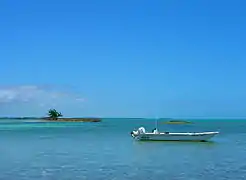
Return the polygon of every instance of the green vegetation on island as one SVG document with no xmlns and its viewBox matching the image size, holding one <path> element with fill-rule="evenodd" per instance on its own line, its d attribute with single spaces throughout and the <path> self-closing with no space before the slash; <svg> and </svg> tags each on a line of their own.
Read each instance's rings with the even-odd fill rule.
<svg viewBox="0 0 246 180">
<path fill-rule="evenodd" d="M 59 112 L 55 109 L 50 109 L 48 112 L 48 117 L 47 117 L 41 119 L 52 121 L 67 122 L 99 122 L 102 120 L 99 118 L 60 118 L 63 116 L 61 112 Z"/>
<path fill-rule="evenodd" d="M 190 124 L 193 122 L 182 120 L 172 120 L 164 122 L 166 124 Z"/>
<path fill-rule="evenodd" d="M 60 113 L 62 112 L 59 112 L 55 109 L 50 109 L 48 112 L 48 114 L 49 118 L 53 120 L 57 120 L 58 118 L 64 116 Z"/>
</svg>

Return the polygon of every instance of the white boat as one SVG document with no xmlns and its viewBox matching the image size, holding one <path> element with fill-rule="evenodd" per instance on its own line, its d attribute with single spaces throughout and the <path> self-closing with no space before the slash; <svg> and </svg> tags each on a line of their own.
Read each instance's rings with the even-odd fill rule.
<svg viewBox="0 0 246 180">
<path fill-rule="evenodd" d="M 206 141 L 210 139 L 220 132 L 182 132 L 178 133 L 170 132 L 158 132 L 157 128 L 152 132 L 150 133 L 146 132 L 144 127 L 140 127 L 137 131 L 132 131 L 131 134 L 132 137 L 137 140 L 141 140 L 160 141 Z"/>
</svg>

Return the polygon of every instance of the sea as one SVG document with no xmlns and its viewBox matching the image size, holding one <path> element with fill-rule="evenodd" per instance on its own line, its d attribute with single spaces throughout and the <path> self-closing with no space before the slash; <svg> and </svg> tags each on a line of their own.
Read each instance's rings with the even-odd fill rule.
<svg viewBox="0 0 246 180">
<path fill-rule="evenodd" d="M 134 140 L 130 135 L 131 131 L 141 126 L 145 127 L 147 131 L 151 131 L 155 126 L 155 119 L 139 119 L 109 118 L 97 123 L 69 122 L 45 122 L 34 120 L 0 120 L 0 180 L 113 180 L 129 180 L 133 179 L 150 180 L 246 180 L 246 120 L 228 119 L 192 119 L 190 124 L 166 124 L 158 120 L 158 125 L 159 131 L 182 132 L 219 131 L 220 133 L 208 142 L 155 142 L 149 141 L 143 142 Z"/>
</svg>

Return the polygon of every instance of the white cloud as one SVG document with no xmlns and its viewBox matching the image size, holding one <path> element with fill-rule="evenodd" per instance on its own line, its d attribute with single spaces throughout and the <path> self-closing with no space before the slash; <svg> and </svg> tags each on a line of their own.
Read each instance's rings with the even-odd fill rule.
<svg viewBox="0 0 246 180">
<path fill-rule="evenodd" d="M 84 102 L 86 100 L 83 98 L 76 98 L 76 101 Z"/>
<path fill-rule="evenodd" d="M 38 106 L 40 107 L 49 106 L 55 106 L 61 103 L 70 102 L 83 102 L 84 99 L 80 97 L 73 93 L 69 93 L 58 90 L 45 87 L 29 85 L 23 85 L 25 86 L 5 87 L 0 87 L 0 103 L 3 104 L 14 103 L 18 102 L 27 103 L 34 103 Z"/>
</svg>

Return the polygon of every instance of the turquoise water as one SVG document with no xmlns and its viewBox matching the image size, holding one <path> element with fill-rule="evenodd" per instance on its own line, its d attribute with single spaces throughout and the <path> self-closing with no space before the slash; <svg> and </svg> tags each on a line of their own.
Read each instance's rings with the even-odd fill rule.
<svg viewBox="0 0 246 180">
<path fill-rule="evenodd" d="M 206 180 L 210 179 L 219 180 L 226 180 L 224 179 L 237 180 L 246 179 L 246 121 L 242 120 L 194 120 L 195 124 L 179 125 L 168 125 L 159 123 L 159 128 L 166 131 L 215 131 L 219 130 L 221 134 L 214 138 L 212 142 L 203 143 L 173 142 L 138 142 L 133 140 L 130 135 L 130 131 L 141 126 L 146 127 L 149 131 L 153 128 L 155 124 L 153 120 L 127 119 L 105 119 L 100 123 L 73 123 L 39 122 L 3 120 L 0 121 L 0 180 L 57 180 L 82 180 L 86 179 L 97 180 L 105 179 L 109 180 L 113 179 L 118 180 L 139 178 L 145 180 L 155 179 L 180 180 Z"/>
</svg>

